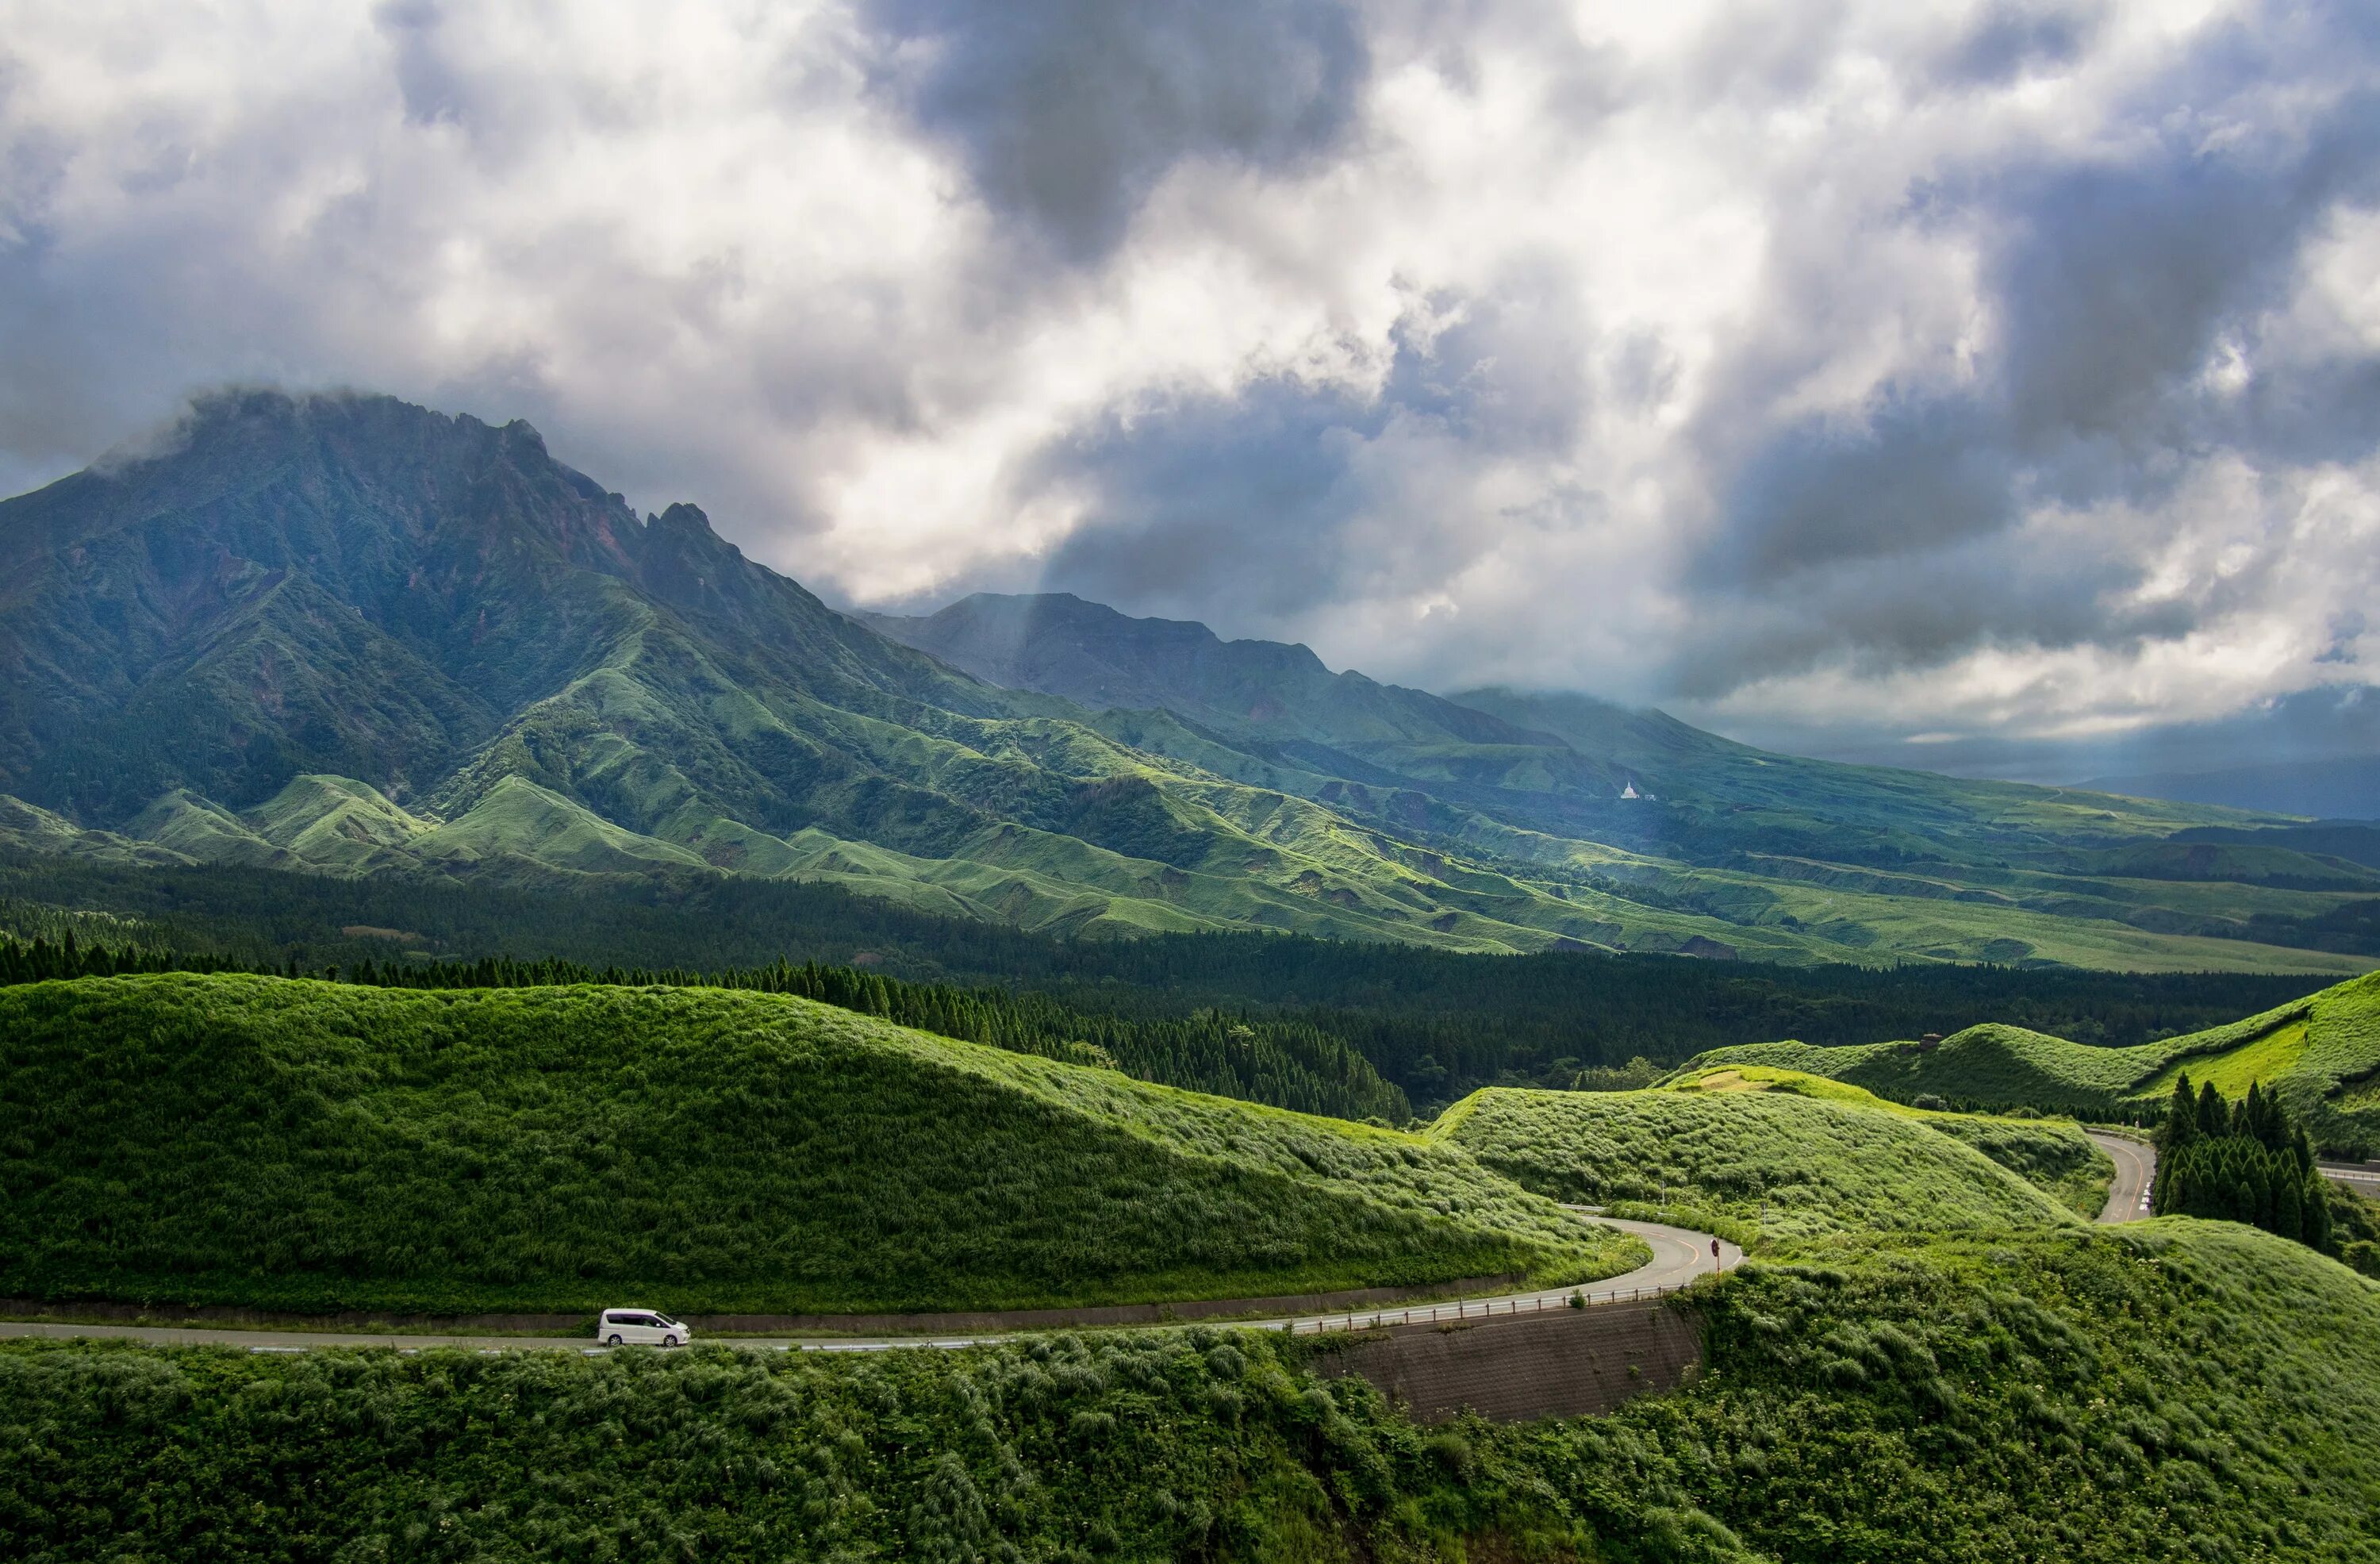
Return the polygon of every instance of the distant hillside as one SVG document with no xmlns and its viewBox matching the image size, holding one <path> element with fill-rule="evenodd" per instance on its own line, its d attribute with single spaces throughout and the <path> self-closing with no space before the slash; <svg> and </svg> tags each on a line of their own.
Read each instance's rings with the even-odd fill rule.
<svg viewBox="0 0 2380 1564">
<path fill-rule="evenodd" d="M 1995 1161 L 1960 1136 L 1942 1133 L 1924 1117 L 1780 1089 L 1723 1091 L 1714 1088 L 1611 1093 L 1484 1090 L 1450 1107 L 1430 1131 L 1436 1140 L 1463 1148 L 1528 1189 L 1565 1201 L 1601 1204 L 1665 1202 L 1689 1221 L 1721 1216 L 1743 1236 L 1788 1237 L 1864 1230 L 2002 1229 L 2056 1226 L 2077 1219 L 2051 1193 Z M 2105 1166 L 2080 1134 L 2069 1128 L 2062 1133 L 2079 1144 L 2064 1162 Z"/>
<path fill-rule="evenodd" d="M 2380 755 L 2359 755 L 2319 760 L 2269 763 L 2189 773 L 2166 772 L 2103 776 L 2078 785 L 2095 791 L 2328 819 L 2367 821 L 2380 820 Z"/>
<path fill-rule="evenodd" d="M 2204 859 L 2169 842 L 2179 830 L 2283 823 L 2210 808 L 1842 767 L 1760 754 L 1651 714 L 1488 691 L 1456 702 L 1327 669 L 1305 648 L 1220 641 L 1199 625 L 1135 620 L 1074 599 L 972 599 L 925 619 L 859 622 L 737 552 L 692 505 L 639 517 L 599 482 L 554 461 L 533 429 L 445 417 L 390 398 L 237 393 L 204 399 L 172 439 L 0 505 L 0 848 L 130 866 L 202 863 L 550 887 L 713 874 L 823 881 L 917 910 L 1072 936 L 1254 929 L 1478 952 L 1607 950 L 1783 961 L 1965 960 L 2152 971 L 2360 971 L 2380 955 L 2380 869 L 2252 841 Z"/>
<path fill-rule="evenodd" d="M 1689 1061 L 1688 1073 L 1727 1064 L 1767 1066 L 1830 1077 L 1903 1102 L 1928 1095 L 1954 1104 L 1993 1107 L 2017 1106 L 2119 1118 L 2158 1106 L 2182 1073 L 2237 1098 L 2255 1081 L 2275 1091 L 2324 1151 L 2359 1158 L 2380 1147 L 2380 974 L 2343 984 L 2283 1007 L 2223 1026 L 2131 1047 L 2095 1047 L 2006 1025 L 1976 1025 L 1930 1045 L 1918 1041 L 1824 1047 L 1791 1042 L 1714 1049 Z"/>
<path fill-rule="evenodd" d="M 589 987 L 418 992 L 252 977 L 157 976 L 42 984 L 0 990 L 0 1294 L 451 1313 L 590 1309 L 633 1295 L 691 1313 L 921 1310 L 1283 1294 L 1524 1272 L 1551 1282 L 1624 1270 L 1641 1252 L 1633 1240 L 1583 1226 L 1451 1149 L 1413 1136 L 1150 1085 L 1116 1074 L 929 1036 L 796 998 L 716 991 Z"/>
</svg>

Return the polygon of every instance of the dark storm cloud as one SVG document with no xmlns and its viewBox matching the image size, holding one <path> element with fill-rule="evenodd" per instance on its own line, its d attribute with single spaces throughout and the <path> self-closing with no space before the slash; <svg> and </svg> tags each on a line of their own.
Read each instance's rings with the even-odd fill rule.
<svg viewBox="0 0 2380 1564">
<path fill-rule="evenodd" d="M 2066 550 L 2007 550 L 1995 539 L 1980 538 L 1905 556 L 1869 557 L 1762 580 L 1755 590 L 1706 611 L 1670 662 L 1669 690 L 1691 701 L 1719 698 L 1745 682 L 1747 670 L 1801 669 L 1836 659 L 1863 678 L 1939 665 L 1976 647 L 2003 645 L 2057 652 L 2085 645 L 2125 648 L 2189 629 L 2192 609 L 2165 602 L 2110 608 L 2109 601 L 2136 581 L 2136 566 L 2126 556 L 2080 557 Z"/>
<path fill-rule="evenodd" d="M 1706 579 L 1765 589 L 1783 578 L 1845 561 L 1917 553 L 2001 528 L 2017 510 L 1995 416 L 1970 400 L 1922 398 L 1879 409 L 1863 427 L 1846 428 L 1823 418 L 1797 422 L 1755 453 L 1735 474 L 1736 503 L 1729 546 L 1710 552 L 1702 562 Z"/>
<path fill-rule="evenodd" d="M 1274 380 L 1245 388 L 1233 398 L 1196 397 L 1127 422 L 1112 418 L 1043 453 L 1042 477 L 1089 484 L 1097 496 L 1095 522 L 1075 532 L 1047 564 L 1044 586 L 1139 610 L 1196 608 L 1228 619 L 1232 606 L 1277 617 L 1339 597 L 1346 567 L 1340 533 L 1365 509 L 1366 495 L 1349 467 L 1354 448 L 1379 433 L 1386 410 L 1330 391 Z"/>
<path fill-rule="evenodd" d="M 2119 790 L 2143 790 L 2142 783 L 2222 772 L 2245 765 L 2318 766 L 2380 778 L 2380 687 L 2353 684 L 2299 690 L 2215 718 L 2087 737 L 2025 739 L 1992 734 L 1914 743 L 1890 724 L 1820 735 L 1788 721 L 1767 727 L 1755 721 L 1739 724 L 1742 737 L 1753 741 L 1785 739 L 1802 751 L 1855 764 L 1896 765 L 2051 784 L 2094 781 Z M 2316 814 L 2373 813 L 2370 804 L 2357 812 L 2324 802 L 2318 795 L 2296 799 L 2285 782 L 2232 797 L 2208 797 L 2203 800 Z M 2334 774 L 2329 791 L 2351 793 Z M 2367 780 L 2362 794 L 2380 793 L 2380 784 Z"/>
<path fill-rule="evenodd" d="M 1135 610 L 1194 613 L 1245 629 L 1369 594 L 1433 585 L 1494 537 L 1495 526 L 1458 524 L 1463 510 L 1432 504 L 1433 484 L 1474 462 L 1510 456 L 1549 457 L 1571 447 L 1588 411 L 1587 353 L 1591 333 L 1555 270 L 1522 263 L 1489 298 L 1430 300 L 1429 325 L 1407 324 L 1377 394 L 1276 377 L 1225 397 L 1192 396 L 1109 417 L 1041 452 L 1028 484 L 1087 488 L 1094 498 L 1088 520 L 1048 561 L 1043 584 Z"/>
<path fill-rule="evenodd" d="M 2132 133 L 2113 152 L 1986 169 L 1912 192 L 1907 222 L 1963 226 L 1979 235 L 1985 294 L 1997 331 L 1974 374 L 1950 389 L 1886 387 L 1863 418 L 1799 419 L 1746 438 L 1795 366 L 1797 343 L 1762 345 L 1713 396 L 1699 438 L 1723 480 L 1721 524 L 1693 571 L 1725 633 L 1687 647 L 1674 666 L 1681 688 L 1703 694 L 1837 659 L 1866 668 L 1940 663 L 1983 645 L 2058 647 L 2090 641 L 2119 648 L 2145 634 L 2180 635 L 2226 607 L 2221 591 L 2139 621 L 2136 611 L 2078 602 L 2082 580 L 2112 605 L 2145 577 L 2148 552 L 2018 593 L 1998 588 L 2034 576 L 2014 523 L 2035 504 L 2157 506 L 2208 452 L 2233 451 L 2252 461 L 2360 460 L 2380 439 L 2380 360 L 2362 351 L 2305 362 L 2263 341 L 2270 313 L 2285 302 L 2307 248 L 2338 213 L 2368 208 L 2380 193 L 2380 94 L 2362 86 L 2380 58 L 2370 23 L 2274 10 L 2258 25 L 2224 28 L 2131 107 Z M 1791 275 L 1770 307 L 1778 318 L 1833 319 L 1832 277 Z M 2350 85 L 2304 115 L 2277 115 L 2261 101 L 2279 80 Z M 2244 385 L 2209 386 L 2206 367 L 2226 341 L 2244 355 Z"/>
<path fill-rule="evenodd" d="M 2034 68 L 2065 65 L 2081 54 L 2101 19 L 2095 7 L 2019 5 L 2003 1 L 1984 7 L 1973 25 L 1940 55 L 1937 69 L 1942 79 L 1956 85 L 1998 85 Z"/>
<path fill-rule="evenodd" d="M 1213 0 L 1187 6 L 1162 0 L 1019 0 L 998 6 L 966 0 L 874 0 L 871 16 L 891 51 L 888 85 L 921 127 L 958 147 L 979 189 L 994 206 L 1044 236 L 1070 261 L 1089 261 L 1114 246 L 1147 193 L 1179 161 L 1208 157 L 1267 169 L 1298 165 L 1330 147 L 1347 132 L 1369 67 L 1366 43 L 1354 11 L 1334 0 Z"/>
<path fill-rule="evenodd" d="M 392 48 L 393 66 L 407 119 L 416 124 L 462 121 L 467 94 L 464 83 L 453 69 L 438 37 L 443 11 L 434 0 L 389 0 L 375 10 L 374 22 Z"/>
<path fill-rule="evenodd" d="M 2031 454 L 2072 439 L 2168 442 L 2206 415 L 2191 384 L 2220 332 L 2252 329 L 2255 313 L 2279 301 L 2312 227 L 2341 204 L 2366 205 L 2374 195 L 2374 155 L 2380 155 L 2380 95 L 2364 92 L 2340 103 L 2295 144 L 2203 148 L 2204 126 L 2160 137 L 2155 156 L 2134 165 L 2052 170 L 2011 178 L 1988 201 L 2006 214 L 2010 235 L 1996 258 L 1991 282 L 2007 312 L 2004 396 L 2021 448 Z"/>
</svg>

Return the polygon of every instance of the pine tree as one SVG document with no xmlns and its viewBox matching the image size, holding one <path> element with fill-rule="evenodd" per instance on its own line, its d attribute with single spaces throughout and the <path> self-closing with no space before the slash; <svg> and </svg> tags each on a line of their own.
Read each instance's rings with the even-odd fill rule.
<svg viewBox="0 0 2380 1564">
<path fill-rule="evenodd" d="M 2267 1228 L 2278 1236 L 2294 1240 L 2302 1240 L 2302 1204 L 2304 1190 L 2301 1177 L 2297 1176 L 2290 1159 L 2277 1159 L 2277 1176 L 2273 1179 L 2272 1191 L 2273 1215 Z"/>
<path fill-rule="evenodd" d="M 2301 1240 L 2325 1252 L 2335 1252 L 2329 1196 L 2328 1180 L 2319 1173 L 2308 1173 L 2301 1188 Z"/>
<path fill-rule="evenodd" d="M 2158 1155 L 2152 1181 L 2152 1207 L 2159 1213 L 2179 1212 L 2183 1208 L 2171 1185 L 2180 1152 L 2198 1138 L 2195 1099 L 2189 1076 L 2186 1072 L 2178 1079 L 2156 1140 Z"/>
</svg>

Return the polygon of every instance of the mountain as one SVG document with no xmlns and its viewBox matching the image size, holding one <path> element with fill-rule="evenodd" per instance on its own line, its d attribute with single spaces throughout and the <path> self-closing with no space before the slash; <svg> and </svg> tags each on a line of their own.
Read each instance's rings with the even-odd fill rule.
<svg viewBox="0 0 2380 1564">
<path fill-rule="evenodd" d="M 2317 760 L 2278 762 L 2187 773 L 2163 772 L 2096 778 L 2081 786 L 2103 792 L 2325 818 L 2380 822 L 2380 755 L 2360 755 Z"/>
<path fill-rule="evenodd" d="M 1623 782 L 1560 739 L 1420 690 L 1376 682 L 1358 672 L 1333 673 L 1305 645 L 1221 639 L 1202 623 L 1134 617 L 1069 594 L 1009 595 L 977 593 L 928 617 L 858 616 L 885 634 L 996 685 L 1059 696 L 1096 711 L 1110 708 L 1165 709 L 1233 738 L 1309 752 L 1377 759 L 1451 744 L 1521 751 L 1534 763 L 1617 794 Z"/>
<path fill-rule="evenodd" d="M 170 439 L 0 505 L 0 846 L 131 864 L 195 862 L 544 885 L 731 874 L 821 879 L 918 909 L 1070 935 L 1256 928 L 1489 951 L 1605 948 L 1788 960 L 1991 959 L 2156 970 L 2359 971 L 2379 948 L 2380 872 L 2343 858 L 2254 839 L 2283 821 L 2237 812 L 1795 761 L 1585 699 L 1480 691 L 1453 700 L 1329 670 L 1305 648 L 1219 640 L 1202 626 L 1135 619 L 1071 598 L 974 598 L 921 619 L 847 617 L 738 552 L 689 504 L 641 517 L 598 482 L 554 460 L 532 428 L 448 417 L 386 397 L 238 393 L 204 399 Z M 2208 827 L 2248 835 L 2218 845 L 2171 839 Z"/>
</svg>

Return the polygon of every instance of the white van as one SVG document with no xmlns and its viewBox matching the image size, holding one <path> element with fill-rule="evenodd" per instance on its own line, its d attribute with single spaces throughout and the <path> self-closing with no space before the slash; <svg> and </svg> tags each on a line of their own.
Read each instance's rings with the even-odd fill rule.
<svg viewBox="0 0 2380 1564">
<path fill-rule="evenodd" d="M 686 1325 L 654 1310 L 625 1307 L 606 1309 L 600 1314 L 596 1332 L 599 1342 L 613 1347 L 639 1344 L 675 1347 L 690 1341 L 693 1334 Z"/>
</svg>

